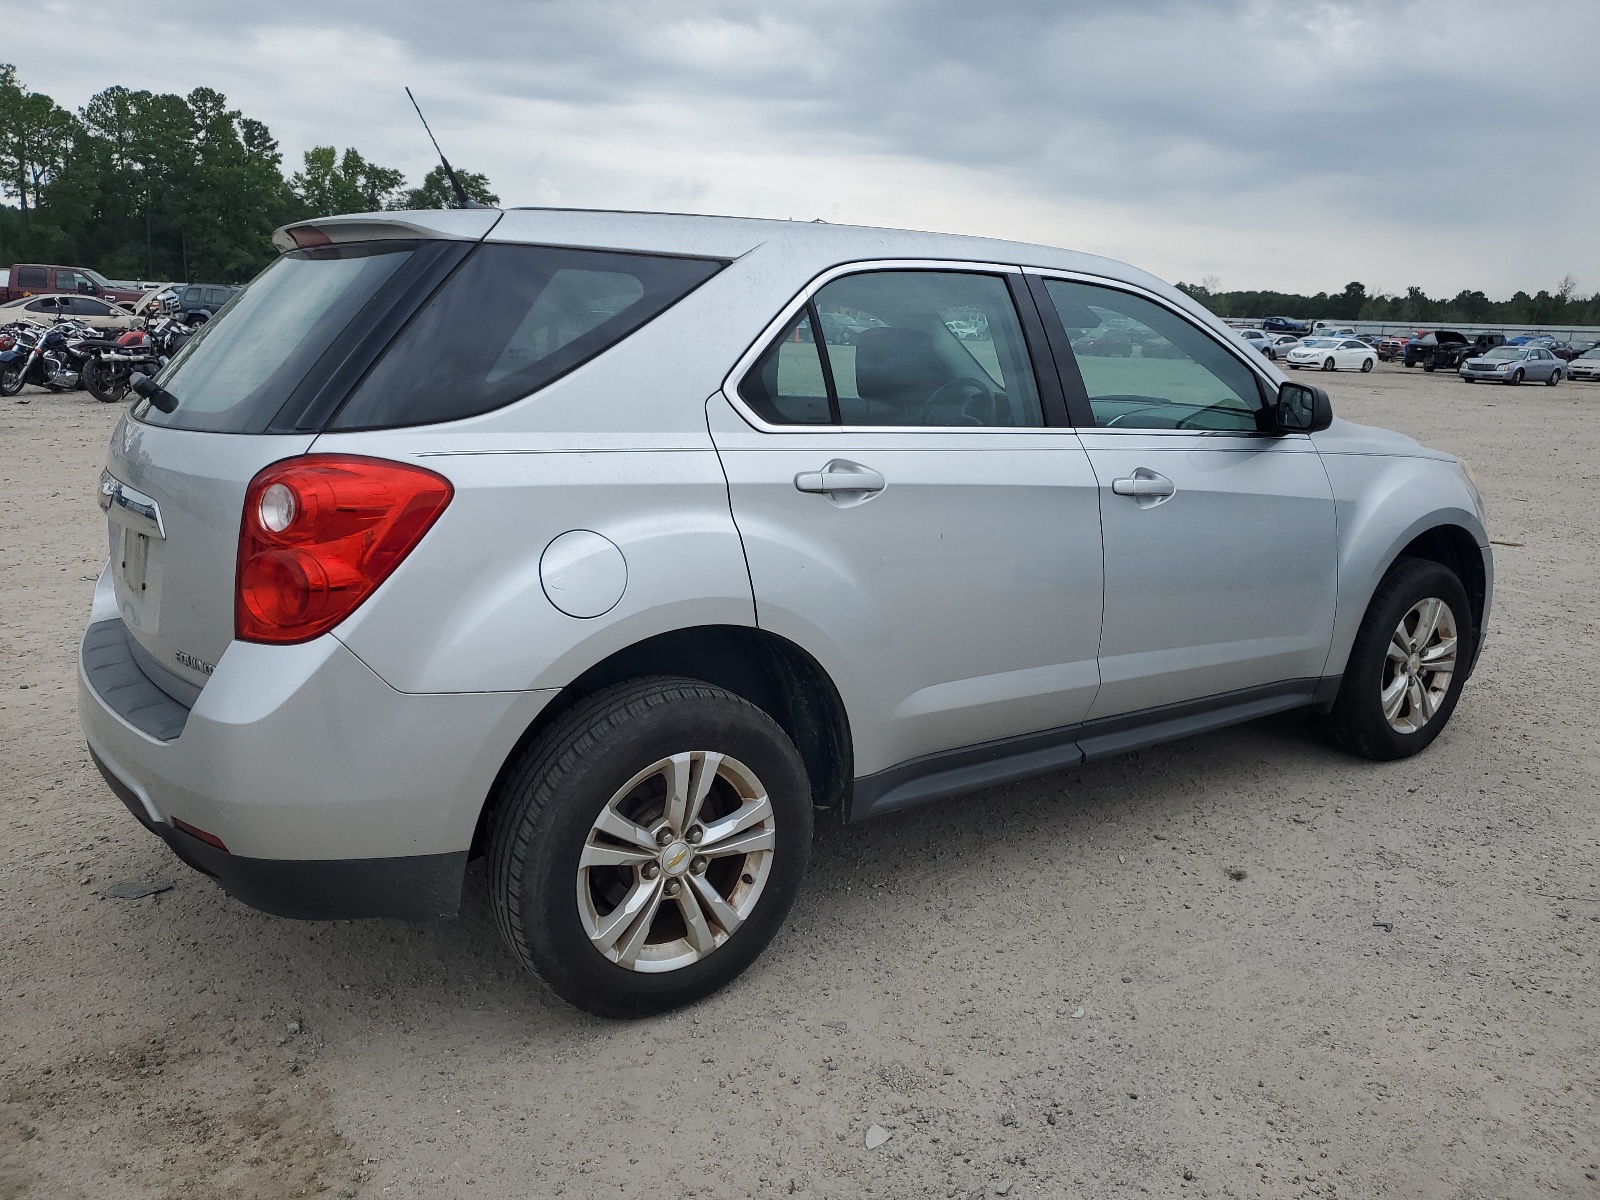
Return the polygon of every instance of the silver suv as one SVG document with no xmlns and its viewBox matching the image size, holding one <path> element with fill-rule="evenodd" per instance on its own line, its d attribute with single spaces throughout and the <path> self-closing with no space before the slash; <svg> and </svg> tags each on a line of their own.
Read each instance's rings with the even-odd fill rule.
<svg viewBox="0 0 1600 1200">
<path fill-rule="evenodd" d="M 1480 497 L 1457 460 L 1397 434 L 1336 421 L 1321 390 L 1290 382 L 1187 297 L 1139 270 L 1071 251 L 971 238 L 757 220 L 554 210 L 467 210 L 329 218 L 280 230 L 281 256 L 165 369 L 115 431 L 100 489 L 111 542 L 81 649 L 80 714 L 91 752 L 113 790 L 178 856 L 248 904 L 293 918 L 446 917 L 456 913 L 468 859 L 486 854 L 493 906 L 511 950 L 561 997 L 598 1014 L 645 1014 L 700 997 L 739 974 L 775 935 L 805 874 L 815 808 L 858 820 L 1293 708 L 1320 710 L 1340 744 L 1374 760 L 1416 754 L 1447 722 L 1483 641 L 1493 572 Z"/>
</svg>

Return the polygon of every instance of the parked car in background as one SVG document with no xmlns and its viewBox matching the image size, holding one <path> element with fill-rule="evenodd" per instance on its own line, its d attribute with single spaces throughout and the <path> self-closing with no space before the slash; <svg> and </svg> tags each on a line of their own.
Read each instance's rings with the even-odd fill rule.
<svg viewBox="0 0 1600 1200">
<path fill-rule="evenodd" d="M 0 324 L 19 318 L 46 323 L 65 318 L 73 319 L 97 329 L 122 332 L 138 327 L 143 323 L 130 310 L 120 305 L 89 296 L 47 295 L 34 297 L 26 297 L 0 304 Z"/>
<path fill-rule="evenodd" d="M 1281 334 L 1276 336 L 1268 350 L 1268 357 L 1275 361 L 1287 355 L 1288 352 L 1301 344 L 1301 337 Z"/>
<path fill-rule="evenodd" d="M 1448 330 L 1436 330 L 1425 333 L 1405 347 L 1403 363 L 1406 367 L 1421 366 L 1426 371 L 1456 368 L 1469 357 L 1480 355 L 1497 346 L 1504 345 L 1506 340 L 1502 334 L 1481 334 L 1470 340 L 1460 332 Z"/>
<path fill-rule="evenodd" d="M 1506 344 L 1491 348 L 1481 355 L 1469 357 L 1460 365 L 1459 374 L 1467 383 L 1496 382 L 1519 384 L 1525 381 L 1540 382 L 1553 386 L 1559 383 L 1564 374 L 1567 364 L 1558 358 L 1547 348 L 1524 345 L 1519 346 Z"/>
<path fill-rule="evenodd" d="M 1314 336 L 1329 337 L 1352 338 L 1357 335 L 1353 327 L 1329 322 L 1318 321 L 1314 323 L 1310 331 Z"/>
<path fill-rule="evenodd" d="M 1376 347 L 1381 361 L 1393 361 L 1403 358 L 1406 346 L 1413 340 L 1423 335 L 1423 331 L 1417 331 L 1413 333 L 1389 335 L 1379 339 Z"/>
<path fill-rule="evenodd" d="M 1262 329 L 1247 328 L 1235 330 L 1236 335 L 1248 345 L 1270 358 L 1274 356 L 1271 349 L 1275 339 L 1273 334 Z"/>
<path fill-rule="evenodd" d="M 1297 334 L 1310 332 L 1310 325 L 1306 322 L 1300 321 L 1285 317 L 1268 317 L 1262 321 L 1262 328 L 1272 332 Z"/>
<path fill-rule="evenodd" d="M 1600 381 L 1600 347 L 1593 347 L 1568 362 L 1567 369 L 1571 380 Z"/>
<path fill-rule="evenodd" d="M 1289 351 L 1285 357 L 1286 364 L 1293 368 L 1314 367 L 1325 371 L 1342 370 L 1356 370 L 1369 373 L 1374 367 L 1377 353 L 1372 347 L 1354 338 L 1309 337 L 1302 340 L 1300 345 Z"/>
<path fill-rule="evenodd" d="M 211 284 L 190 284 L 182 287 L 178 294 L 178 313 L 193 323 L 197 318 L 208 320 L 241 290 L 240 286 Z"/>
<path fill-rule="evenodd" d="M 1494 565 L 1480 496 L 1457 459 L 1402 435 L 1335 420 L 1326 392 L 1282 376 L 1190 298 L 1139 270 L 1062 249 L 839 225 L 577 211 L 472 209 L 319 219 L 278 231 L 279 259 L 152 381 L 113 432 L 96 492 L 114 549 L 97 581 L 75 678 L 88 752 L 135 819 L 239 899 L 282 916 L 443 918 L 458 912 L 464 884 L 483 889 L 511 953 L 565 1000 L 601 1015 L 638 1016 L 692 1002 L 734 979 L 768 946 L 803 884 L 819 806 L 854 822 L 1282 711 L 1317 713 L 1347 752 L 1379 762 L 1418 754 L 1446 727 L 1476 661 L 1491 603 Z M 874 314 L 851 348 L 796 336 L 822 312 Z M 1117 341 L 1170 348 L 1169 358 L 1093 357 L 1071 347 Z M 961 340 L 945 321 L 980 309 L 988 337 Z M 873 953 L 906 961 L 923 950 L 886 939 Z M 1074 836 L 1040 804 L 1041 838 Z M 982 800 L 954 815 L 972 827 L 994 818 Z M 1438 763 L 1386 775 L 1390 782 L 1444 775 Z M 213 938 L 184 948 L 203 976 Z"/>
<path fill-rule="evenodd" d="M 117 288 L 101 274 L 88 268 L 60 266 L 47 264 L 16 264 L 11 267 L 3 300 L 13 300 L 28 295 L 59 293 L 91 296 L 114 302 L 137 302 L 144 293 L 133 289 Z"/>
</svg>

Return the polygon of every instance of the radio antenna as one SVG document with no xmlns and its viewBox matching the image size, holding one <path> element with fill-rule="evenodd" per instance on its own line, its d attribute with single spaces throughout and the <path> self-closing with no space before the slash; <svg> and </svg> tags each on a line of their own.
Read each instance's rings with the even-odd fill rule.
<svg viewBox="0 0 1600 1200">
<path fill-rule="evenodd" d="M 442 151 L 409 87 L 404 87 L 405 91 L 440 159 L 442 166 L 456 197 L 458 208 L 466 209 L 491 207 L 471 199 Z"/>
</svg>

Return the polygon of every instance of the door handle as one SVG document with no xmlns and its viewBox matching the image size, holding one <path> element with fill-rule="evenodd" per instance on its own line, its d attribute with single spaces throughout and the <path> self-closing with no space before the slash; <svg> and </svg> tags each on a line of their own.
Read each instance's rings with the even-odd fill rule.
<svg viewBox="0 0 1600 1200">
<path fill-rule="evenodd" d="M 794 478 L 796 489 L 804 493 L 834 495 L 841 494 L 852 495 L 872 494 L 882 491 L 886 485 L 885 477 L 875 470 L 850 461 L 837 459 L 829 462 L 820 471 L 799 473 Z"/>
<path fill-rule="evenodd" d="M 1147 468 L 1140 467 L 1134 470 L 1131 476 L 1113 480 L 1112 485 L 1113 494 L 1135 498 L 1141 507 L 1152 507 L 1162 503 L 1175 494 L 1177 489 L 1171 480 Z"/>
</svg>

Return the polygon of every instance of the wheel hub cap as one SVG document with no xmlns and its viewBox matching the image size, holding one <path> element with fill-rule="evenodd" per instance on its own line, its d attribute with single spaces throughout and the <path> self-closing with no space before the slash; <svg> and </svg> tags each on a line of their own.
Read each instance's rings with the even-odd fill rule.
<svg viewBox="0 0 1600 1200">
<path fill-rule="evenodd" d="M 663 850 L 660 857 L 661 867 L 666 874 L 676 876 L 684 874 L 688 869 L 692 856 L 692 849 L 686 841 L 674 841 Z"/>
<path fill-rule="evenodd" d="M 579 916 L 594 949 L 619 967 L 642 972 L 669 972 L 695 963 L 726 943 L 754 912 L 772 870 L 777 818 L 762 782 L 751 769 L 731 757 L 712 751 L 689 751 L 656 761 L 621 786 L 595 818 L 582 849 L 575 882 Z"/>
<path fill-rule="evenodd" d="M 1433 720 L 1449 692 L 1458 659 L 1458 637 L 1456 617 L 1447 603 L 1432 597 L 1418 601 L 1402 618 L 1391 637 L 1382 674 L 1380 700 L 1385 718 L 1396 733 L 1414 734 Z"/>
</svg>

